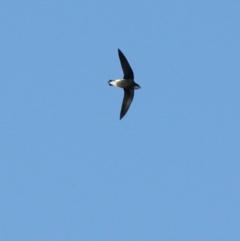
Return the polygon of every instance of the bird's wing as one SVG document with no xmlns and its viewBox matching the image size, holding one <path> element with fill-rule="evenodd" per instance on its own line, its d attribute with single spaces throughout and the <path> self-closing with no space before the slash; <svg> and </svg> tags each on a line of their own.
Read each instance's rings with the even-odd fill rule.
<svg viewBox="0 0 240 241">
<path fill-rule="evenodd" d="M 121 111 L 120 116 L 120 120 L 122 119 L 127 112 L 131 104 L 134 97 L 134 90 L 132 89 L 124 89 L 124 95 Z"/>
<path fill-rule="evenodd" d="M 119 58 L 121 63 L 122 68 L 124 73 L 124 77 L 122 78 L 127 79 L 132 79 L 133 81 L 134 77 L 134 74 L 132 69 L 126 58 L 123 53 L 122 53 L 120 49 L 118 49 Z"/>
</svg>

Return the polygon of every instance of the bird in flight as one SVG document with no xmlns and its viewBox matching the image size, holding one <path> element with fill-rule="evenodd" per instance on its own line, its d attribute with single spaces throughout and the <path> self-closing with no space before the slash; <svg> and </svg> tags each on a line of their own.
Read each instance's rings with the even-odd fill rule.
<svg viewBox="0 0 240 241">
<path fill-rule="evenodd" d="M 132 69 L 126 58 L 119 48 L 118 51 L 118 53 L 121 64 L 123 71 L 124 75 L 122 79 L 109 80 L 108 83 L 111 86 L 116 86 L 124 89 L 124 96 L 122 104 L 122 106 L 120 114 L 120 120 L 122 119 L 127 112 L 131 104 L 134 97 L 134 91 L 135 89 L 139 89 L 142 88 L 138 84 L 134 82 L 134 74 Z"/>
</svg>

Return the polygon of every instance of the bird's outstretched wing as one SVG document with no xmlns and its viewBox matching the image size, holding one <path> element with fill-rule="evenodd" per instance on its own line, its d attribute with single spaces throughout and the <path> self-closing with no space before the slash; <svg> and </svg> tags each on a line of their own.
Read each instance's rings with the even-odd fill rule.
<svg viewBox="0 0 240 241">
<path fill-rule="evenodd" d="M 134 74 L 132 69 L 126 58 L 123 53 L 122 53 L 120 49 L 118 49 L 119 58 L 120 60 L 124 75 L 124 77 L 122 78 L 127 79 L 132 79 L 133 81 L 134 77 Z"/>
<path fill-rule="evenodd" d="M 122 105 L 120 116 L 120 120 L 122 119 L 127 112 L 131 104 L 134 97 L 134 90 L 132 89 L 124 89 L 124 96 L 123 100 Z"/>
</svg>

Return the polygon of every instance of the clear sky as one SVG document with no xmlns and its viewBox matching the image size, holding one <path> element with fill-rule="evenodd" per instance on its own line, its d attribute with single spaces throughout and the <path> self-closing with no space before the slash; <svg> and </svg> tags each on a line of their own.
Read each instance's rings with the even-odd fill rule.
<svg viewBox="0 0 240 241">
<path fill-rule="evenodd" d="M 240 233 L 240 1 L 232 0 L 171 1 L 167 0 L 140 1 L 132 0 L 115 1 L 47 0 L 41 1 L 12 0 L 0 2 L 0 181 L 0 240 L 5 241 L 156 241 L 240 241 Z M 142 88 L 136 91 L 133 103 L 125 117 L 120 122 L 119 117 L 124 90 L 106 84 L 109 79 L 122 78 L 123 75 L 116 49 L 121 49 L 131 64 L 135 75 L 135 80 Z"/>
</svg>

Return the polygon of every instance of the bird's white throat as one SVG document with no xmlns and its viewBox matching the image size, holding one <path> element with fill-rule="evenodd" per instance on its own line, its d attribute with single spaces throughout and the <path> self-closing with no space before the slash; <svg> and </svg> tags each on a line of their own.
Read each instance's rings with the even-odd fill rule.
<svg viewBox="0 0 240 241">
<path fill-rule="evenodd" d="M 117 79 L 115 80 L 110 81 L 111 85 L 116 86 L 118 85 L 116 84 L 124 79 Z"/>
</svg>

